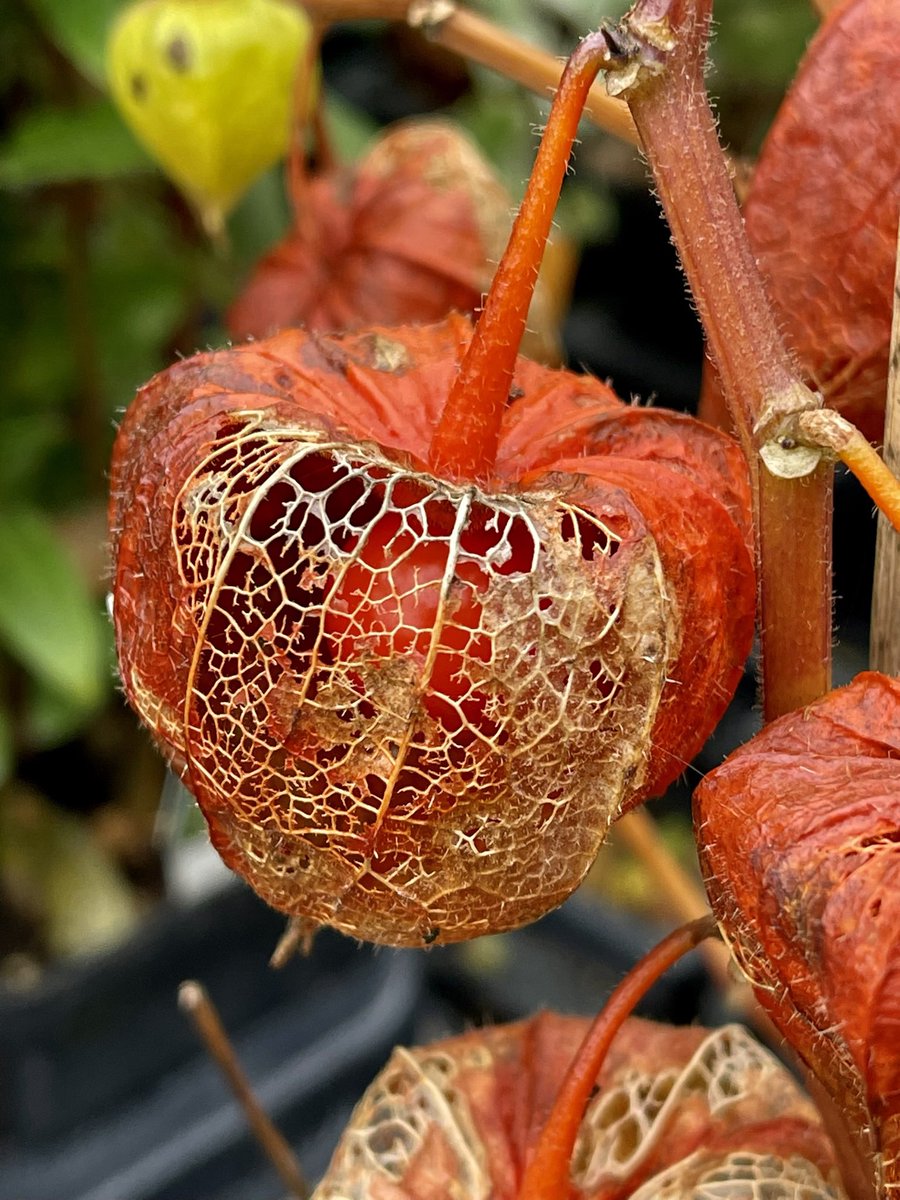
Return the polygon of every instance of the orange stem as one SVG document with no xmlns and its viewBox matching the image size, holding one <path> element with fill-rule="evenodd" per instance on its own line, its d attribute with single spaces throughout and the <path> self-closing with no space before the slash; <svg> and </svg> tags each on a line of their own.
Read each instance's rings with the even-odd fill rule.
<svg viewBox="0 0 900 1200">
<path fill-rule="evenodd" d="M 716 932 L 715 918 L 707 915 L 672 932 L 640 961 L 614 990 L 586 1036 L 562 1083 L 552 1110 L 525 1170 L 517 1200 L 564 1200 L 569 1194 L 570 1164 L 577 1134 L 603 1062 L 610 1046 L 623 1023 L 646 992 L 666 970 L 699 943 Z"/>
<path fill-rule="evenodd" d="M 880 511 L 896 531 L 900 533 L 900 482 L 888 463 L 883 459 L 855 425 L 830 408 L 799 414 L 792 429 L 788 429 L 782 442 L 815 448 L 834 454 L 856 477 Z"/>
<path fill-rule="evenodd" d="M 857 478 L 877 507 L 896 531 L 900 534 L 900 482 L 873 447 L 857 429 L 838 454 L 839 458 Z"/>
<path fill-rule="evenodd" d="M 609 62 L 609 46 L 603 32 L 586 36 L 570 58 L 556 94 L 525 195 L 505 251 L 431 443 L 429 466 L 439 476 L 457 481 L 484 482 L 490 477 L 496 458 L 500 428 L 509 393 L 517 357 L 537 276 L 585 99 L 599 70 Z"/>
</svg>

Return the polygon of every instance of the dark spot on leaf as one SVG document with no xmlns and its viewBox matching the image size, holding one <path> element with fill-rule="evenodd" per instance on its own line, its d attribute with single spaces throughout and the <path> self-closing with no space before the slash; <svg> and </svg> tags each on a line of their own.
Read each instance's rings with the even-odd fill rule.
<svg viewBox="0 0 900 1200">
<path fill-rule="evenodd" d="M 134 99 L 139 102 L 143 101 L 147 95 L 147 84 L 145 76 L 141 74 L 135 74 L 131 79 L 131 92 Z"/>
<path fill-rule="evenodd" d="M 188 41 L 182 36 L 177 36 L 170 41 L 165 52 L 172 67 L 179 73 L 186 73 L 192 65 L 192 55 Z"/>
</svg>

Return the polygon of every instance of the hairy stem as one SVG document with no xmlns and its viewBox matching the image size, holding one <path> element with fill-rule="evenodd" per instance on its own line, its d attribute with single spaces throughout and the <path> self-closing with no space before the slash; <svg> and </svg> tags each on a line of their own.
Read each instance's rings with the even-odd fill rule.
<svg viewBox="0 0 900 1200">
<path fill-rule="evenodd" d="M 676 930 L 665 938 L 632 969 L 614 990 L 586 1036 L 564 1078 L 552 1110 L 535 1149 L 526 1166 L 519 1192 L 519 1200 L 557 1200 L 570 1194 L 569 1183 L 570 1163 L 579 1127 L 605 1057 L 615 1036 L 635 1006 L 662 974 L 685 954 L 716 932 L 715 918 L 707 915 Z"/>
<path fill-rule="evenodd" d="M 753 476 L 759 574 L 763 701 L 767 721 L 817 698 L 830 688 L 831 648 L 831 575 L 830 530 L 832 472 L 813 454 L 796 478 L 778 477 L 760 456 L 793 416 L 820 408 L 822 401 L 804 386 L 777 328 L 743 225 L 702 79 L 711 0 L 638 0 L 614 33 L 621 64 L 608 77 L 609 90 L 625 95 L 632 112 L 700 315 L 736 428 Z"/>
<path fill-rule="evenodd" d="M 571 55 L 553 103 L 524 198 L 502 258 L 431 442 L 429 466 L 437 475 L 459 481 L 485 481 L 490 477 L 496 458 L 501 422 L 508 400 L 515 365 L 540 264 L 588 90 L 600 69 L 610 61 L 606 37 L 600 33 L 587 36 Z"/>
<path fill-rule="evenodd" d="M 809 447 L 822 451 L 830 452 L 848 468 L 864 488 L 882 515 L 896 532 L 900 532 L 900 481 L 894 473 L 888 460 L 888 451 L 883 459 L 855 425 L 830 408 L 800 414 L 792 424 L 789 431 L 798 433 L 798 448 Z"/>
</svg>

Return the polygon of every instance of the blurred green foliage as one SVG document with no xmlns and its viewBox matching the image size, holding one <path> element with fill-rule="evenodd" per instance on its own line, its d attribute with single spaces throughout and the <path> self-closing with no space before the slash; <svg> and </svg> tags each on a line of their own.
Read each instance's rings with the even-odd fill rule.
<svg viewBox="0 0 900 1200">
<path fill-rule="evenodd" d="M 4 55 L 0 56 L 0 279 L 0 354 L 4 366 L 0 405 L 0 787 L 0 800 L 21 816 L 26 809 L 60 846 L 78 842 L 70 827 L 48 818 L 42 797 L 21 801 L 21 764 L 75 737 L 86 737 L 115 702 L 111 635 L 104 611 L 105 474 L 116 420 L 138 386 L 179 354 L 225 340 L 219 318 L 255 259 L 283 233 L 289 214 L 281 173 L 272 170 L 252 188 L 230 220 L 228 249 L 215 249 L 204 239 L 185 203 L 161 176 L 123 124 L 104 91 L 103 50 L 107 27 L 123 0 L 18 0 L 3 17 Z M 747 109 L 746 144 L 757 141 L 815 23 L 807 0 L 716 0 L 719 25 L 714 82 L 726 113 Z M 515 194 L 527 175 L 536 140 L 532 127 L 546 107 L 489 71 L 472 68 L 470 89 L 453 107 L 494 161 Z M 486 0 L 481 9 L 520 35 L 561 54 L 605 9 L 594 0 Z M 589 179 L 567 197 L 569 229 L 583 233 L 613 228 L 611 205 L 597 181 Z M 374 129 L 371 120 L 334 94 L 327 97 L 327 112 L 339 154 L 356 156 Z M 62 802 L 82 781 L 63 777 L 45 791 Z M 75 859 L 91 872 L 115 870 L 82 847 Z M 97 894 L 114 895 L 118 914 L 124 910 L 114 882 L 107 878 Z M 56 931 L 46 943 L 71 947 L 70 931 Z M 47 863 L 30 852 L 30 878 L 38 878 Z M 610 0 L 605 10 L 613 16 L 625 4 Z"/>
</svg>

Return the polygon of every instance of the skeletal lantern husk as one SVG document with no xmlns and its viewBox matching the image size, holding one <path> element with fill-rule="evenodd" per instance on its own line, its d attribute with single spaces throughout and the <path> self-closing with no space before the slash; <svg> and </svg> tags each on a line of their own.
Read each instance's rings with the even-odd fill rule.
<svg viewBox="0 0 900 1200">
<path fill-rule="evenodd" d="M 296 75 L 310 37 L 311 24 L 299 6 L 286 0 L 139 0 L 124 9 L 112 29 L 107 49 L 107 68 L 112 95 L 130 127 L 195 206 L 208 232 L 220 234 L 226 215 L 254 179 L 286 154 L 290 137 Z"/>
<path fill-rule="evenodd" d="M 571 1165 L 569 1196 L 579 1199 L 688 1200 L 710 1196 L 804 1197 L 808 1200 L 842 1200 L 833 1153 L 816 1112 L 784 1067 L 737 1025 L 717 1029 L 675 1028 L 631 1018 L 616 1037 L 579 1130 Z M 516 1200 L 523 1165 L 538 1139 L 564 1074 L 588 1028 L 589 1020 L 546 1013 L 526 1021 L 477 1030 L 420 1048 L 398 1048 L 356 1107 L 312 1200 L 483 1200 Z"/>
<path fill-rule="evenodd" d="M 457 317 L 442 325 L 330 338 L 289 331 L 265 343 L 198 357 L 166 371 L 139 394 L 120 431 L 113 463 L 111 517 L 116 562 L 114 612 L 123 684 L 129 699 L 194 792 L 222 857 L 276 908 L 369 940 L 405 945 L 457 940 L 521 925 L 560 903 L 582 880 L 615 816 L 680 771 L 683 759 L 716 721 L 740 673 L 752 629 L 753 581 L 745 535 L 747 479 L 727 474 L 739 454 L 729 441 L 675 414 L 646 418 L 647 435 L 604 385 L 520 360 L 514 386 L 528 394 L 511 406 L 495 478 L 478 485 L 437 480 L 425 467 L 431 434 L 472 327 Z M 639 447 L 647 496 L 675 494 L 681 514 L 661 509 L 649 526 L 623 484 L 637 468 L 619 444 Z M 695 457 L 721 490 L 715 502 L 691 478 L 690 451 L 681 443 L 696 430 Z M 672 567 L 679 538 L 700 539 L 681 568 Z M 709 504 L 716 518 L 704 529 L 697 516 Z M 575 441 L 587 456 L 572 463 Z M 698 686 L 680 684 L 689 670 Z"/>
</svg>

